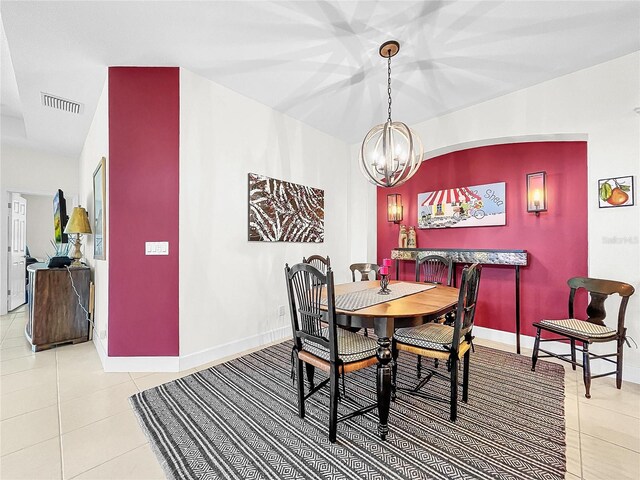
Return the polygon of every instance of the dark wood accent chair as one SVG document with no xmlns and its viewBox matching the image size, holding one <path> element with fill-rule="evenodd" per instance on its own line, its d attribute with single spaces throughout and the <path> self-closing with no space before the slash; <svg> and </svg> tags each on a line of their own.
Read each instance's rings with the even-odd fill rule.
<svg viewBox="0 0 640 480">
<path fill-rule="evenodd" d="M 450 379 L 450 421 L 455 421 L 457 417 L 458 385 L 458 371 L 459 361 L 463 359 L 462 401 L 468 402 L 468 383 L 470 356 L 472 344 L 472 333 L 482 267 L 479 263 L 464 267 L 462 274 L 459 297 L 453 326 L 434 322 L 415 327 L 396 329 L 392 342 L 392 391 L 394 397 L 396 390 L 406 391 L 412 394 L 441 401 L 448 400 L 427 394 L 419 391 L 434 375 Z M 413 389 L 396 389 L 397 361 L 399 351 L 404 351 L 430 358 L 446 360 L 449 376 L 432 369 Z"/>
<path fill-rule="evenodd" d="M 555 357 L 572 364 L 573 371 L 578 366 L 583 368 L 583 377 L 586 391 L 585 397 L 590 399 L 590 391 L 591 379 L 616 374 L 616 385 L 619 390 L 622 385 L 623 347 L 626 340 L 625 315 L 629 298 L 635 291 L 633 286 L 623 282 L 583 277 L 573 277 L 567 282 L 570 289 L 568 309 L 569 318 L 558 320 L 543 320 L 532 324 L 537 328 L 537 332 L 532 357 L 532 371 L 535 371 L 536 362 L 538 358 Z M 617 294 L 621 297 L 617 322 L 617 329 L 613 330 L 605 325 L 606 312 L 604 306 L 605 301 L 610 295 Z M 584 289 L 589 293 L 590 302 L 586 310 L 587 320 L 576 319 L 574 315 L 574 301 L 576 293 L 580 289 Z M 540 348 L 540 342 L 563 340 L 570 340 L 570 353 L 564 354 L 559 354 L 544 350 Z M 615 371 L 591 376 L 590 359 L 602 359 L 616 365 Z M 593 343 L 610 342 L 616 342 L 617 348 L 615 353 L 600 355 L 589 352 L 589 345 Z M 540 339 L 542 330 L 558 335 L 561 338 Z M 583 359 L 581 364 L 576 359 L 576 350 L 581 351 Z M 582 349 L 576 347 L 576 341 L 582 342 Z M 547 355 L 539 355 L 540 351 Z M 611 357 L 616 357 L 614 361 Z"/>
<path fill-rule="evenodd" d="M 418 282 L 433 283 L 451 286 L 453 277 L 453 263 L 451 258 L 438 255 L 427 255 L 416 258 L 415 281 Z M 417 363 L 417 377 L 420 378 L 422 369 L 422 357 L 418 354 Z M 442 317 L 437 320 L 441 323 L 448 322 L 450 325 L 454 320 L 453 313 L 447 317 Z M 438 367 L 438 359 L 434 359 L 435 366 Z"/>
<path fill-rule="evenodd" d="M 321 273 L 326 274 L 328 267 L 330 267 L 330 260 L 329 256 L 325 257 L 318 255 L 312 255 L 306 258 L 303 257 L 302 263 L 311 265 L 318 269 Z"/>
<path fill-rule="evenodd" d="M 336 328 L 335 298 L 333 273 L 328 265 L 326 276 L 310 264 L 298 264 L 291 267 L 285 265 L 285 275 L 290 308 L 293 334 L 292 365 L 292 373 L 297 383 L 298 411 L 301 418 L 305 416 L 305 400 L 329 382 L 330 388 L 329 438 L 332 443 L 336 442 L 337 422 L 377 409 L 377 403 L 362 408 L 338 419 L 337 412 L 339 393 L 338 383 L 339 375 L 377 364 L 376 352 L 378 347 L 376 340 L 345 330 Z M 315 387 L 313 380 L 315 368 L 328 372 L 330 376 Z M 322 292 L 326 286 L 327 315 L 323 317 L 321 308 Z M 305 365 L 310 388 L 309 393 L 305 395 L 303 375 L 303 364 Z M 324 318 L 327 322 L 326 326 L 321 322 Z"/>
<path fill-rule="evenodd" d="M 355 263 L 350 265 L 350 268 L 352 276 L 352 281 L 356 283 L 356 272 L 360 272 L 360 281 L 377 280 L 378 272 L 380 267 L 376 264 L 368 263 Z M 372 280 L 370 277 L 370 272 L 374 272 L 374 277 Z"/>
</svg>

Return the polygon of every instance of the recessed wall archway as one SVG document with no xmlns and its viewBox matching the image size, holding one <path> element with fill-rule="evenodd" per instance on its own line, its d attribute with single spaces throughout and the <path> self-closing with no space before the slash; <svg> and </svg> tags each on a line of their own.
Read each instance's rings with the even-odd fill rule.
<svg viewBox="0 0 640 480">
<path fill-rule="evenodd" d="M 521 330 L 524 335 L 534 336 L 533 322 L 542 318 L 562 318 L 566 316 L 567 278 L 574 276 L 587 276 L 588 266 L 587 135 L 569 135 L 536 135 L 487 139 L 453 145 L 428 154 L 430 159 L 425 160 L 414 177 L 400 187 L 377 190 L 377 260 L 390 257 L 392 249 L 398 247 L 398 225 L 388 222 L 386 216 L 386 195 L 396 193 L 402 194 L 405 226 L 418 225 L 417 194 L 438 190 L 505 181 L 506 225 L 500 226 L 425 229 L 417 230 L 418 248 L 486 249 L 499 250 L 528 250 L 529 265 L 521 269 Z M 512 269 L 493 267 L 483 270 L 476 325 L 511 333 L 515 331 L 514 273 Z M 538 216 L 526 211 L 526 174 L 543 170 L 547 172 L 549 209 Z M 414 280 L 416 268 L 409 262 L 401 262 L 399 279 Z"/>
<path fill-rule="evenodd" d="M 588 134 L 584 133 L 547 133 L 545 134 L 540 134 L 487 138 L 453 144 L 443 147 L 425 152 L 423 160 L 424 161 L 450 153 L 481 147 L 510 144 L 540 142 L 588 142 Z"/>
</svg>

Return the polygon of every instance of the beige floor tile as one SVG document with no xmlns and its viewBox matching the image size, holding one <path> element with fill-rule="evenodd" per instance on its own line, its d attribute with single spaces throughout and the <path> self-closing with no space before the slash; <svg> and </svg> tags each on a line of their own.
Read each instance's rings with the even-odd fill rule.
<svg viewBox="0 0 640 480">
<path fill-rule="evenodd" d="M 0 477 L 4 480 L 55 480 L 62 479 L 60 441 L 58 436 L 51 439 L 2 457 L 0 463 Z"/>
<path fill-rule="evenodd" d="M 129 372 L 130 375 L 133 380 L 141 378 L 147 376 L 151 375 L 155 372 Z"/>
<path fill-rule="evenodd" d="M 128 373 L 106 373 L 103 371 L 94 371 L 70 377 L 61 375 L 59 379 L 59 401 L 63 402 L 102 390 L 112 386 L 131 381 L 131 379 Z"/>
<path fill-rule="evenodd" d="M 605 379 L 597 379 L 592 382 L 591 394 L 591 398 L 587 399 L 584 395 L 584 390 L 578 398 L 581 403 L 600 407 L 637 418 L 640 418 L 640 385 L 627 382 L 623 384 L 621 389 L 615 388 L 615 380 L 607 378 Z"/>
<path fill-rule="evenodd" d="M 19 337 L 7 339 L 0 344 L 0 349 L 4 350 L 9 348 L 26 346 L 26 347 L 30 348 L 30 345 L 26 337 L 22 336 L 23 337 Z"/>
<path fill-rule="evenodd" d="M 593 436 L 617 445 L 634 451 L 640 453 L 640 419 L 595 406 L 589 403 L 579 402 L 579 413 L 580 429 L 581 433 Z"/>
<path fill-rule="evenodd" d="M 60 403 L 61 431 L 63 434 L 130 409 L 128 398 L 139 391 L 132 380 L 129 381 L 76 398 L 68 401 Z"/>
<path fill-rule="evenodd" d="M 122 480 L 163 480 L 166 478 L 161 468 L 159 463 L 149 445 L 145 445 L 130 451 L 82 474 L 81 474 L 73 480 L 111 480 L 115 479 Z"/>
<path fill-rule="evenodd" d="M 92 341 L 85 342 L 72 345 L 65 345 L 56 349 L 58 360 L 62 366 L 75 363 L 79 360 L 86 360 L 94 357 L 99 360 L 98 354 Z"/>
<path fill-rule="evenodd" d="M 582 473 L 582 468 L 580 444 L 580 435 L 578 431 L 567 429 L 566 432 L 566 464 L 567 472 L 580 477 Z"/>
<path fill-rule="evenodd" d="M 51 350 L 38 352 L 33 355 L 2 361 L 0 363 L 0 375 L 6 375 L 22 371 L 40 368 L 56 368 L 56 359 L 55 352 Z"/>
<path fill-rule="evenodd" d="M 14 321 L 9 328 L 7 328 L 4 336 L 3 337 L 3 341 L 6 341 L 7 339 L 20 338 L 26 338 L 24 332 L 25 324 L 21 322 Z"/>
<path fill-rule="evenodd" d="M 1 323 L 0 326 L 0 343 L 4 342 L 5 340 L 6 333 L 7 333 L 11 326 L 11 322 L 7 322 L 5 323 Z"/>
<path fill-rule="evenodd" d="M 195 369 L 191 369 L 182 372 L 154 373 L 150 375 L 136 379 L 134 380 L 140 392 L 150 388 L 166 383 L 179 378 L 195 373 Z"/>
<path fill-rule="evenodd" d="M 34 356 L 37 354 L 31 350 L 31 348 L 27 342 L 24 342 L 22 345 L 0 349 L 0 361 L 5 361 L 13 359 L 23 357 Z M 14 338 L 13 338 L 7 340 L 12 341 L 17 340 Z"/>
<path fill-rule="evenodd" d="M 12 392 L 22 389 L 36 386 L 45 383 L 57 382 L 57 372 L 55 368 L 44 367 L 27 370 L 0 376 L 0 390 L 3 395 Z"/>
<path fill-rule="evenodd" d="M 640 454 L 624 448 L 585 434 L 581 434 L 581 444 L 583 468 L 583 479 L 588 480 L 621 480 L 625 479 L 636 480 L 640 479 Z"/>
<path fill-rule="evenodd" d="M 0 420 L 4 420 L 10 418 L 47 407 L 57 405 L 58 400 L 57 391 L 57 384 L 52 382 L 40 384 L 36 386 L 18 390 L 4 394 L 0 398 Z"/>
<path fill-rule="evenodd" d="M 580 430 L 579 419 L 578 401 L 576 397 L 571 395 L 566 395 L 564 403 L 565 415 L 565 424 L 566 428 L 578 431 Z"/>
<path fill-rule="evenodd" d="M 565 475 L 565 480 L 581 480 L 581 477 L 579 476 L 577 476 L 568 472 L 566 472 Z"/>
<path fill-rule="evenodd" d="M 76 378 L 94 376 L 97 374 L 105 374 L 100 359 L 91 357 L 84 359 L 79 359 L 75 362 L 63 364 L 58 360 L 58 367 L 59 377 L 63 380 L 68 380 Z"/>
<path fill-rule="evenodd" d="M 146 443 L 146 439 L 132 411 L 126 411 L 116 415 L 62 435 L 63 466 L 64 478 L 71 478 L 98 466 Z"/>
<path fill-rule="evenodd" d="M 59 436 L 58 413 L 57 406 L 52 406 L 7 419 L 0 422 L 0 455 L 5 455 Z"/>
</svg>

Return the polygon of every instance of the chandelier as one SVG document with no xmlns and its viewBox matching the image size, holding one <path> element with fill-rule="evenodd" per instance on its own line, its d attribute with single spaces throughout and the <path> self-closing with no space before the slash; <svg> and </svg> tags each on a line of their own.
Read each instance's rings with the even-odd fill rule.
<svg viewBox="0 0 640 480">
<path fill-rule="evenodd" d="M 398 42 L 392 40 L 382 44 L 378 53 L 388 61 L 388 117 L 386 122 L 372 128 L 365 137 L 360 150 L 360 167 L 365 178 L 377 186 L 390 187 L 401 185 L 411 178 L 417 171 L 420 166 L 423 155 L 423 146 L 418 136 L 405 124 L 391 119 L 391 58 L 398 53 L 400 46 Z"/>
</svg>

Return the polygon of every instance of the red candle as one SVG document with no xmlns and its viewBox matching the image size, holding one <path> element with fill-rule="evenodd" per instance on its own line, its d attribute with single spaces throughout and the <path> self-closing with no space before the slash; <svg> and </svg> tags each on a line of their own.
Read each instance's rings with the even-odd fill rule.
<svg viewBox="0 0 640 480">
<path fill-rule="evenodd" d="M 386 266 L 382 266 L 379 270 L 379 274 L 382 275 L 388 275 L 388 267 Z"/>
<path fill-rule="evenodd" d="M 383 266 L 387 267 L 391 267 L 392 265 L 392 259 L 391 259 L 385 258 L 387 259 L 383 259 Z"/>
</svg>

